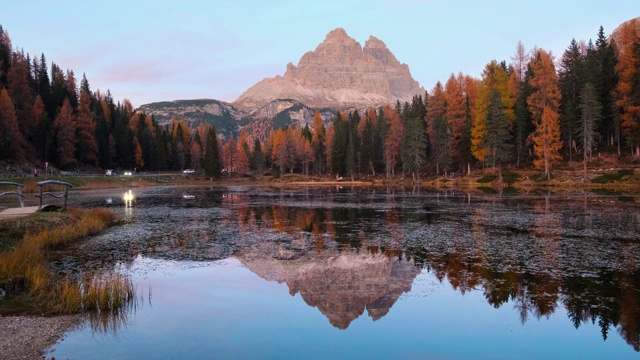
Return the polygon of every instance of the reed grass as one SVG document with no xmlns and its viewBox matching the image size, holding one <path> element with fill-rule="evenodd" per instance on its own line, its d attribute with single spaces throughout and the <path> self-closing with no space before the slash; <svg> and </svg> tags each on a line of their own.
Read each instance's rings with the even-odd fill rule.
<svg viewBox="0 0 640 360">
<path fill-rule="evenodd" d="M 25 308 L 38 309 L 38 312 L 63 313 L 74 313 L 85 311 L 113 312 L 130 306 L 135 299 L 135 288 L 130 279 L 120 274 L 95 275 L 89 278 L 72 279 L 68 277 L 60 280 L 46 267 L 47 251 L 61 247 L 86 237 L 98 234 L 107 227 L 115 224 L 118 219 L 114 213 L 106 209 L 93 209 L 89 210 L 69 209 L 66 214 L 68 221 L 62 226 L 33 233 L 27 233 L 19 244 L 10 250 L 0 253 L 0 279 L 26 279 L 27 288 L 24 295 L 18 297 L 18 301 Z"/>
</svg>

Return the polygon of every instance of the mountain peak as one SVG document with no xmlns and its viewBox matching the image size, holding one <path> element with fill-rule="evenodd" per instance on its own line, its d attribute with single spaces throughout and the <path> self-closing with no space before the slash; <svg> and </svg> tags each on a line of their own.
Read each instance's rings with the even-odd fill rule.
<svg viewBox="0 0 640 360">
<path fill-rule="evenodd" d="M 387 48 L 385 43 L 377 38 L 371 35 L 365 43 L 364 49 L 376 48 L 380 48 L 385 49 Z"/>
<path fill-rule="evenodd" d="M 364 48 L 354 39 L 349 36 L 343 28 L 338 27 L 327 34 L 325 39 L 315 49 L 304 54 L 296 66 L 292 63 L 288 64 L 284 75 L 262 80 L 246 91 L 234 102 L 234 106 L 248 113 L 253 113 L 269 102 L 278 99 L 294 99 L 310 107 L 339 109 L 340 110 L 394 104 L 397 100 L 410 101 L 414 95 L 425 92 L 416 81 L 412 78 L 408 66 L 400 63 L 382 41 L 373 36 L 369 36 Z"/>
<path fill-rule="evenodd" d="M 332 40 L 337 39 L 350 38 L 344 29 L 340 27 L 337 28 L 329 32 L 326 36 L 324 42 L 328 42 Z"/>
</svg>

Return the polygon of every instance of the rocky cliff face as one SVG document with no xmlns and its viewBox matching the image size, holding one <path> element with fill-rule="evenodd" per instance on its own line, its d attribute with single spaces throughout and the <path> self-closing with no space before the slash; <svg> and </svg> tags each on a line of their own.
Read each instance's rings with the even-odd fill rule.
<svg viewBox="0 0 640 360">
<path fill-rule="evenodd" d="M 274 247 L 278 245 L 262 243 L 235 256 L 250 270 L 266 280 L 287 284 L 291 295 L 299 293 L 304 301 L 310 306 L 315 307 L 326 316 L 331 324 L 340 329 L 347 329 L 351 322 L 367 311 L 372 320 L 377 320 L 386 315 L 401 295 L 410 291 L 414 279 L 420 271 L 413 263 L 382 255 L 373 255 L 364 253 L 331 251 L 316 252 L 310 251 L 295 255 L 289 251 Z"/>
<path fill-rule="evenodd" d="M 347 35 L 343 28 L 339 28 L 330 32 L 322 43 L 312 52 L 308 52 L 302 56 L 297 66 L 289 63 L 284 75 L 262 80 L 242 94 L 232 105 L 247 113 L 254 113 L 270 102 L 277 99 L 289 99 L 296 100 L 312 107 L 324 107 L 337 109 L 360 108 L 393 103 L 397 100 L 410 101 L 413 96 L 425 92 L 411 76 L 408 66 L 399 62 L 382 41 L 372 36 L 366 42 L 364 48 L 355 40 Z"/>
</svg>

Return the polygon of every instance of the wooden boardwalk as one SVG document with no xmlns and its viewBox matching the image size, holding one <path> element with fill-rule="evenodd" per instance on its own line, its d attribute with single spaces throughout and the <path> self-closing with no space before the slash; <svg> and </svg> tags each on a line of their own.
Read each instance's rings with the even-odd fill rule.
<svg viewBox="0 0 640 360">
<path fill-rule="evenodd" d="M 29 207 L 9 208 L 8 208 L 0 212 L 0 219 L 8 219 L 20 217 L 29 215 L 34 213 L 38 211 L 39 206 L 27 206 Z"/>
</svg>

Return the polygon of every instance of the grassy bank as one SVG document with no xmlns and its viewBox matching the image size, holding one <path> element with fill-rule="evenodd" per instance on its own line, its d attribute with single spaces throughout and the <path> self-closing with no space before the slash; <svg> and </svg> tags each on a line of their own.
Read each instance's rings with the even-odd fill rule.
<svg viewBox="0 0 640 360">
<path fill-rule="evenodd" d="M 0 300 L 0 309 L 5 312 L 48 313 L 72 313 L 95 310 L 118 310 L 134 298 L 133 287 L 130 280 L 118 275 L 108 275 L 83 279 L 59 278 L 46 266 L 48 252 L 84 238 L 97 234 L 116 223 L 118 219 L 114 213 L 105 209 L 94 209 L 88 210 L 70 209 L 64 213 L 38 213 L 20 220 L 7 220 L 0 222 L 0 229 L 4 230 L 0 250 L 0 286 L 6 293 L 5 299 Z"/>
</svg>

